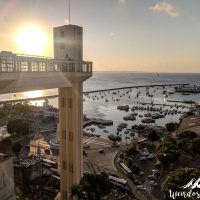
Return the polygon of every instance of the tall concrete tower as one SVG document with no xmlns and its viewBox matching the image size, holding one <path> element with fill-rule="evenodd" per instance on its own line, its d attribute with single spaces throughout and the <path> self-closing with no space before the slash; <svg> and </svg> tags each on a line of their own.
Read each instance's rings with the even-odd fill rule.
<svg viewBox="0 0 200 200">
<path fill-rule="evenodd" d="M 29 56 L 27 55 L 18 55 L 8 51 L 0 52 L 0 94 L 14 93 L 35 90 L 42 90 L 54 88 L 58 88 L 59 94 L 59 128 L 58 133 L 60 145 L 60 163 L 61 185 L 61 200 L 69 199 L 69 191 L 72 185 L 79 183 L 83 171 L 82 138 L 83 102 L 83 82 L 92 76 L 92 62 L 83 61 L 82 28 L 74 25 L 66 25 L 64 26 L 54 28 L 54 59 L 50 58 Z"/>
<path fill-rule="evenodd" d="M 59 88 L 59 109 L 60 107 L 59 116 L 59 136 L 60 148 L 59 152 L 60 160 L 61 190 L 61 200 L 69 199 L 69 190 L 73 184 L 78 184 L 81 178 L 83 170 L 82 139 L 83 100 L 82 97 L 83 93 L 83 84 L 82 86 L 83 79 L 78 76 L 68 80 L 70 81 L 71 87 L 67 86 L 63 88 Z M 77 61 L 83 61 L 83 42 L 82 27 L 77 26 L 73 25 L 66 25 L 64 26 L 54 28 L 54 59 L 70 60 L 75 61 L 75 66 Z M 69 65 L 64 67 L 70 67 Z"/>
<path fill-rule="evenodd" d="M 65 25 L 63 26 L 54 28 L 54 58 L 57 59 L 70 59 L 78 61 L 82 61 L 83 59 L 83 28 L 75 25 Z"/>
</svg>

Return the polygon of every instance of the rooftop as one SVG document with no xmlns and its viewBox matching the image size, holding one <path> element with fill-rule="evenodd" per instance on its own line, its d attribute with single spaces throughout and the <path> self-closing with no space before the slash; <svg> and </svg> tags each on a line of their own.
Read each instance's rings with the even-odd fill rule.
<svg viewBox="0 0 200 200">
<path fill-rule="evenodd" d="M 35 165 L 41 162 L 42 160 L 41 161 L 40 157 L 36 156 L 29 156 L 27 157 L 22 160 L 21 160 L 20 164 L 15 164 L 16 167 L 22 167 L 27 168 Z"/>
<path fill-rule="evenodd" d="M 0 163 L 8 159 L 9 157 L 10 159 L 10 156 L 6 154 L 0 153 Z"/>
<path fill-rule="evenodd" d="M 195 132 L 199 137 L 200 135 L 200 116 L 189 116 L 191 117 L 187 117 L 183 119 L 179 126 L 178 130 L 178 134 L 184 131 L 189 130 Z"/>
</svg>

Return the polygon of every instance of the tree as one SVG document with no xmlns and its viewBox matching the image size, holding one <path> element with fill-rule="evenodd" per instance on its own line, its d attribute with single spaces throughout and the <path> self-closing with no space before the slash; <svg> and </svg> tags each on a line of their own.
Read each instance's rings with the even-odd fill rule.
<svg viewBox="0 0 200 200">
<path fill-rule="evenodd" d="M 156 153 L 157 157 L 161 163 L 164 168 L 168 167 L 171 163 L 177 161 L 177 158 L 178 160 L 180 153 L 179 155 L 178 148 L 176 142 L 177 141 L 169 136 L 168 136 L 164 138 L 164 139 L 161 143 L 157 145 L 156 149 Z"/>
<path fill-rule="evenodd" d="M 75 197 L 77 199 L 83 199 L 84 197 L 83 192 L 82 194 L 82 189 L 81 185 L 75 184 L 77 185 L 72 185 L 71 190 L 71 196 Z"/>
<path fill-rule="evenodd" d="M 181 133 L 177 136 L 177 141 L 178 147 L 186 153 L 188 153 L 192 154 L 193 153 L 197 153 L 193 151 L 195 150 L 193 149 L 196 149 L 196 145 L 200 143 L 198 143 L 198 138 L 200 137 L 197 137 L 196 133 L 195 133 L 191 131 L 185 131 Z M 198 148 L 197 147 L 197 152 L 199 152 Z M 193 142 L 195 142 L 194 144 L 193 146 Z"/>
<path fill-rule="evenodd" d="M 140 171 L 140 167 L 136 164 L 132 158 L 131 158 L 126 154 L 125 153 L 123 160 L 123 161 L 129 168 L 134 174 L 138 174 Z"/>
<path fill-rule="evenodd" d="M 142 130 L 141 131 L 145 129 L 145 126 L 141 124 L 139 125 L 138 125 L 136 129 L 138 130 Z"/>
<path fill-rule="evenodd" d="M 15 153 L 15 154 L 18 159 L 19 153 L 20 152 L 22 147 L 20 143 L 18 142 L 14 143 L 13 143 L 11 147 L 12 147 L 12 152 Z"/>
<path fill-rule="evenodd" d="M 186 184 L 194 178 L 195 180 L 199 178 L 200 176 L 200 170 L 195 168 L 180 168 L 175 171 L 172 175 L 168 176 L 167 177 L 164 181 L 161 186 L 161 190 L 166 194 L 167 199 L 173 199 L 169 197 L 169 190 L 176 191 L 182 191 L 180 188 L 180 186 L 184 186 Z M 187 200 L 191 200 L 194 198 L 188 197 L 189 198 L 178 197 L 175 199 L 180 200 L 184 199 Z M 184 190 L 185 192 L 189 192 L 190 189 L 189 188 Z"/>
<path fill-rule="evenodd" d="M 9 121 L 7 125 L 7 129 L 8 133 L 12 134 L 15 133 L 19 135 L 24 135 L 29 134 L 29 122 L 28 124 L 25 120 L 19 119 L 13 119 L 9 120 Z"/>
<path fill-rule="evenodd" d="M 192 143 L 191 150 L 193 151 L 194 155 L 195 153 L 200 154 L 200 137 L 196 138 L 195 138 Z"/>
<path fill-rule="evenodd" d="M 113 143 L 113 145 L 116 145 L 116 142 L 121 142 L 122 138 L 120 136 L 116 136 L 112 134 L 108 136 L 108 140 L 109 138 Z"/>
<path fill-rule="evenodd" d="M 26 103 L 22 104 L 23 103 L 17 103 L 19 104 L 15 104 L 13 107 L 14 113 L 20 115 L 25 116 L 31 113 L 32 113 L 32 109 L 30 105 Z"/>
<path fill-rule="evenodd" d="M 171 132 L 175 131 L 178 127 L 178 123 L 175 123 L 171 122 L 169 123 L 168 123 L 165 125 L 168 132 Z"/>
<path fill-rule="evenodd" d="M 6 116 L 6 112 L 2 109 L 0 109 L 0 118 L 4 118 Z"/>
<path fill-rule="evenodd" d="M 71 189 L 71 194 L 72 196 L 76 196 L 77 199 L 92 200 L 101 200 L 105 195 L 109 194 L 112 189 L 113 189 L 113 185 L 110 182 L 107 177 L 102 175 L 103 174 L 93 174 L 87 173 L 89 174 L 85 174 L 81 180 L 79 185 L 72 186 Z"/>
<path fill-rule="evenodd" d="M 150 129 L 149 131 L 148 138 L 150 141 L 154 142 L 159 140 L 159 137 L 157 133 L 154 129 Z"/>
<path fill-rule="evenodd" d="M 126 155 L 130 156 L 135 154 L 137 150 L 136 149 L 136 144 L 134 143 L 132 144 L 130 144 L 126 149 L 123 154 L 128 154 Z"/>
</svg>

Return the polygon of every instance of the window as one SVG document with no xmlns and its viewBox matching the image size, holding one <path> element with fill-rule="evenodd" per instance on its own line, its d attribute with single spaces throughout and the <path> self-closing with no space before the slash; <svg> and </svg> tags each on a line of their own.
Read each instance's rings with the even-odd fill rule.
<svg viewBox="0 0 200 200">
<path fill-rule="evenodd" d="M 60 35 L 63 39 L 64 37 L 64 31 L 60 31 Z"/>
<path fill-rule="evenodd" d="M 60 47 L 61 49 L 65 49 L 65 44 L 63 43 L 61 43 Z"/>
</svg>

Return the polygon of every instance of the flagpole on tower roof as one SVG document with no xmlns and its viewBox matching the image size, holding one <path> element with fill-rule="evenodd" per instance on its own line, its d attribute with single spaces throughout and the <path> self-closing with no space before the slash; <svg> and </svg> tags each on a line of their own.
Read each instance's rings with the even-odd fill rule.
<svg viewBox="0 0 200 200">
<path fill-rule="evenodd" d="M 71 17 L 71 0 L 67 0 L 69 1 L 69 11 L 68 9 L 69 18 L 68 16 L 69 23 L 70 25 Z"/>
</svg>

